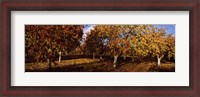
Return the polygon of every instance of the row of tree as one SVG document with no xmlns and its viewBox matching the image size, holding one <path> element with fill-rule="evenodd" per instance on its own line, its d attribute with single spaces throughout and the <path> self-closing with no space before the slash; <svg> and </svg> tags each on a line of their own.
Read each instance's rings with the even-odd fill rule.
<svg viewBox="0 0 200 97">
<path fill-rule="evenodd" d="M 85 43 L 83 47 L 85 51 L 86 52 L 90 51 L 89 52 L 93 54 L 93 55 L 96 54 L 100 56 L 100 60 L 102 60 L 102 56 L 108 55 L 114 57 L 114 67 L 116 66 L 118 57 L 121 56 L 125 57 L 129 56 L 130 57 L 131 56 L 133 61 L 136 58 L 143 59 L 144 57 L 157 58 L 157 65 L 160 66 L 161 60 L 163 57 L 174 58 L 175 58 L 175 38 L 172 34 L 168 35 L 166 33 L 165 29 L 158 29 L 151 25 L 96 25 L 93 30 L 92 29 L 90 33 L 88 33 Z"/>
<path fill-rule="evenodd" d="M 51 67 L 51 60 L 57 55 L 59 55 L 59 62 L 61 59 L 61 54 L 67 54 L 73 51 L 78 47 L 80 48 L 81 52 L 92 54 L 93 56 L 98 55 L 100 56 L 100 60 L 102 60 L 104 56 L 112 56 L 114 60 L 113 61 L 115 67 L 117 63 L 118 57 L 122 56 L 124 57 L 131 56 L 133 60 L 136 58 L 142 59 L 143 57 L 157 58 L 158 62 L 158 66 L 160 66 L 161 59 L 164 57 L 175 58 L 175 37 L 172 35 L 167 35 L 165 29 L 157 29 L 153 27 L 155 26 L 149 25 L 97 25 L 88 33 L 87 33 L 85 41 L 82 41 L 83 31 L 84 25 L 25 25 L 25 53 L 27 58 L 31 56 L 38 61 L 42 60 L 47 59 L 50 69 Z"/>
</svg>

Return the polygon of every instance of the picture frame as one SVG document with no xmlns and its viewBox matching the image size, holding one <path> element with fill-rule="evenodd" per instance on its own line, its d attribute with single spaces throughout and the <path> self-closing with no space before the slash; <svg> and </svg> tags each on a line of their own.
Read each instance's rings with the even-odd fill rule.
<svg viewBox="0 0 200 97">
<path fill-rule="evenodd" d="M 117 1 L 109 0 L 100 0 L 102 1 L 84 0 L 84 4 L 82 0 L 65 0 L 67 1 L 61 0 L 57 1 L 51 0 L 38 0 L 34 1 L 28 0 L 27 1 L 21 0 L 10 0 L 8 1 L 1 1 L 1 31 L 0 35 L 1 51 L 0 61 L 1 69 L 0 85 L 1 91 L 0 96 L 4 97 L 35 96 L 39 97 L 60 96 L 67 96 L 71 97 L 76 96 L 104 96 L 125 97 L 129 96 L 134 97 L 191 97 L 200 97 L 200 80 L 199 51 L 199 18 L 199 0 L 115 0 Z M 11 11 L 189 11 L 190 21 L 189 20 L 190 30 L 189 29 L 190 37 L 190 45 L 190 58 L 189 56 L 190 64 L 190 72 L 189 76 L 190 80 L 189 86 L 11 86 L 12 79 L 11 78 L 11 49 L 15 49 L 11 45 Z"/>
</svg>

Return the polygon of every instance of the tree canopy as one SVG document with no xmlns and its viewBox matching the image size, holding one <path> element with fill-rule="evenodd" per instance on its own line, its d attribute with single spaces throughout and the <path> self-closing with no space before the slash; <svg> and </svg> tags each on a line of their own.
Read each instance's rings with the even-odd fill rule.
<svg viewBox="0 0 200 97">
<path fill-rule="evenodd" d="M 100 54 L 103 52 L 110 55 L 110 56 L 114 56 L 114 63 L 118 62 L 117 61 L 117 57 L 120 56 L 129 56 L 142 58 L 147 57 L 157 58 L 158 60 L 158 65 L 160 65 L 160 60 L 165 56 L 169 58 L 174 57 L 175 57 L 175 37 L 172 35 L 167 35 L 165 29 L 158 29 L 151 25 L 96 25 L 93 30 L 91 30 L 86 39 L 86 48 L 91 52 L 95 53 Z M 103 49 L 101 48 L 107 48 L 107 50 Z"/>
<path fill-rule="evenodd" d="M 86 53 L 99 55 L 101 60 L 104 55 L 113 57 L 114 66 L 116 66 L 118 57 L 125 56 L 123 57 L 129 56 L 129 57 L 142 59 L 147 57 L 157 59 L 158 66 L 160 66 L 161 60 L 162 58 L 175 59 L 175 38 L 172 34 L 168 35 L 166 32 L 166 29 L 158 29 L 151 25 L 95 25 L 93 29 L 88 33 L 87 33 L 85 41 L 81 42 L 83 35 L 83 31 L 84 25 L 25 25 L 25 51 L 26 57 L 34 57 L 35 60 L 40 61 L 46 59 L 52 59 L 57 55 L 61 56 L 61 54 L 67 55 L 69 53 L 75 50 L 82 51 Z M 59 61 L 62 59 L 59 57 Z"/>
<path fill-rule="evenodd" d="M 68 53 L 70 52 L 78 46 L 80 45 L 80 41 L 82 37 L 83 34 L 82 29 L 83 31 L 83 26 L 79 25 L 25 25 L 25 48 L 26 56 L 32 56 L 38 61 L 44 59 L 55 57 L 60 51 L 64 53 Z"/>
</svg>

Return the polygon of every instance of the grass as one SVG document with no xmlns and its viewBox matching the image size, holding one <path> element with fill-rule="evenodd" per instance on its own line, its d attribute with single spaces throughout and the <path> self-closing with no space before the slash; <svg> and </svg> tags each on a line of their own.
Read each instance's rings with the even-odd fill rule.
<svg viewBox="0 0 200 97">
<path fill-rule="evenodd" d="M 70 65 L 77 65 L 91 63 L 100 61 L 97 59 L 82 58 L 80 59 L 75 59 L 67 60 L 63 60 L 59 63 L 58 61 L 55 61 L 55 63 L 52 63 L 52 68 L 61 67 L 62 67 Z M 24 63 L 26 64 L 25 67 L 26 71 L 46 71 L 48 70 L 48 66 L 47 62 L 36 62 L 38 63 L 33 62 L 31 63 Z"/>
<path fill-rule="evenodd" d="M 100 60 L 98 59 L 82 58 L 78 58 L 80 59 L 62 60 L 60 64 L 58 61 L 55 61 L 55 63 L 52 63 L 52 67 L 51 72 L 174 72 L 175 70 L 175 64 L 173 63 L 163 63 L 162 62 L 161 67 L 157 67 L 155 62 L 147 62 L 136 64 L 138 63 L 130 62 L 122 62 L 117 64 L 117 67 L 114 68 L 113 66 L 113 62 L 111 61 L 106 61 L 100 62 Z M 30 63 L 26 63 L 25 67 L 25 71 L 28 72 L 47 72 L 49 71 L 48 66 L 48 64 L 44 62 L 36 63 L 37 62 L 34 62 Z"/>
<path fill-rule="evenodd" d="M 81 59 L 76 59 L 66 60 L 62 60 L 61 63 L 60 63 L 57 61 L 54 62 L 60 65 L 55 65 L 57 66 L 70 65 L 76 65 L 88 63 L 99 62 L 99 59 L 95 59 L 85 58 L 79 58 Z"/>
</svg>

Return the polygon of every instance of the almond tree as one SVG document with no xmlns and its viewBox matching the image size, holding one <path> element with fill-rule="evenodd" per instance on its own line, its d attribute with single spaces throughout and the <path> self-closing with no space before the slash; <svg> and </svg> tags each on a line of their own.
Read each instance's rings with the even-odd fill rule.
<svg viewBox="0 0 200 97">
<path fill-rule="evenodd" d="M 129 52 L 132 46 L 131 39 L 135 34 L 135 28 L 139 25 L 113 25 L 111 26 L 110 27 L 110 28 L 108 32 L 109 32 L 109 38 L 108 45 L 110 53 L 113 54 L 114 58 L 114 67 L 116 67 L 117 61 L 119 56 L 123 55 L 124 56 L 130 55 L 128 54 L 131 52 Z"/>
<path fill-rule="evenodd" d="M 92 55 L 93 53 L 93 59 L 95 58 L 95 54 L 98 54 L 100 57 L 100 61 L 104 60 L 103 59 L 103 57 L 101 57 L 105 54 L 107 47 L 108 37 L 109 37 L 107 33 L 106 35 L 108 29 L 107 28 L 109 27 L 102 25 L 97 25 L 93 28 L 94 29 L 90 31 L 87 35 L 85 43 L 86 44 L 86 48 Z"/>
<path fill-rule="evenodd" d="M 127 42 L 124 40 L 124 35 L 123 37 L 122 30 L 123 26 L 121 25 L 109 25 L 109 28 L 107 32 L 108 32 L 107 34 L 109 35 L 108 42 L 108 46 L 110 55 L 113 55 L 114 59 L 113 61 L 113 65 L 115 68 L 118 60 L 118 57 L 127 51 L 127 49 L 126 49 L 127 47 L 125 47 Z"/>
<path fill-rule="evenodd" d="M 150 55 L 152 57 L 156 57 L 157 59 L 157 65 L 160 66 L 162 58 L 166 55 L 169 57 L 173 56 L 175 53 L 175 42 L 174 37 L 170 36 L 167 36 L 165 30 L 166 29 L 156 29 L 152 26 L 149 26 L 145 33 L 137 33 L 136 38 L 134 40 L 136 48 L 136 54 L 140 56 L 141 57 L 145 57 Z"/>
<path fill-rule="evenodd" d="M 162 59 L 167 52 L 168 46 L 167 48 L 166 38 L 166 34 L 164 32 L 160 31 L 158 32 L 153 32 L 151 33 L 151 37 L 146 37 L 149 38 L 149 39 L 147 39 L 147 43 L 148 41 L 149 40 L 150 43 L 149 48 L 151 50 L 149 50 L 152 55 L 153 56 L 157 57 L 157 65 L 160 66 L 161 59 Z"/>
<path fill-rule="evenodd" d="M 59 61 L 61 61 L 61 54 L 62 52 L 67 53 L 79 46 L 80 42 L 79 42 L 82 37 L 83 31 L 82 33 L 83 27 L 84 26 L 76 25 L 25 25 L 25 49 L 26 57 L 33 56 L 36 61 L 40 61 L 46 58 L 49 66 L 49 70 L 51 70 L 51 62 L 58 54 L 59 56 Z"/>
</svg>

